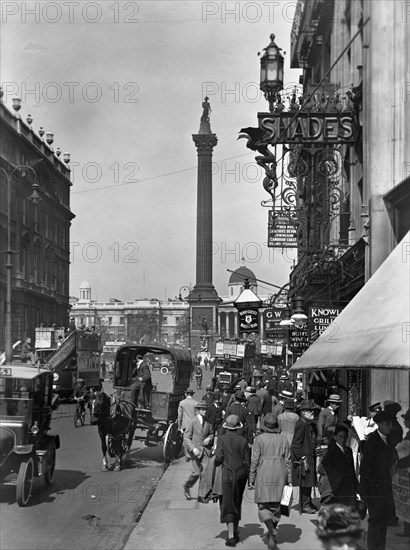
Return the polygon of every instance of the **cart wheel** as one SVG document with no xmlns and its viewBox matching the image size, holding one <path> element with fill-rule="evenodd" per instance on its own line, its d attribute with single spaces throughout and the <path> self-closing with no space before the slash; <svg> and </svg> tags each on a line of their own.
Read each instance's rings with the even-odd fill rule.
<svg viewBox="0 0 410 550">
<path fill-rule="evenodd" d="M 26 506 L 29 500 L 31 493 L 33 483 L 34 471 L 34 467 L 33 458 L 31 457 L 26 461 L 21 463 L 20 466 L 17 481 L 17 489 L 16 493 L 18 505 L 21 506 Z"/>
<path fill-rule="evenodd" d="M 168 463 L 176 459 L 180 456 L 182 448 L 183 441 L 183 437 L 182 433 L 178 429 L 176 422 L 170 424 L 167 430 L 164 438 L 163 451 L 163 455 L 165 463 Z"/>
<path fill-rule="evenodd" d="M 55 467 L 56 461 L 56 452 L 54 444 L 51 446 L 50 453 L 50 458 L 48 462 L 49 469 L 48 467 L 47 471 L 44 474 L 44 481 L 46 486 L 48 486 L 53 482 L 54 478 Z"/>
</svg>

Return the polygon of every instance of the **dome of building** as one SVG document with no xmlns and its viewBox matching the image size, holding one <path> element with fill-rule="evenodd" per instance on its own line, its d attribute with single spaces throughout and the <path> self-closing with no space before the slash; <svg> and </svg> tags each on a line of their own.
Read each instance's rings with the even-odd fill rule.
<svg viewBox="0 0 410 550">
<path fill-rule="evenodd" d="M 80 286 L 80 289 L 91 289 L 91 286 L 87 281 L 83 281 Z"/>
<path fill-rule="evenodd" d="M 250 284 L 255 286 L 256 282 L 256 278 L 254 273 L 250 269 L 243 265 L 236 270 L 231 274 L 228 285 L 234 284 L 238 284 L 238 283 L 243 285 L 245 278 L 248 278 Z"/>
</svg>

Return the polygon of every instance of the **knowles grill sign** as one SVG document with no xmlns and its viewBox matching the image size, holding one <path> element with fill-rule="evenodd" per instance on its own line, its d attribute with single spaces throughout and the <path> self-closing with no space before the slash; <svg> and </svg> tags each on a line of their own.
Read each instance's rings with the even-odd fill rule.
<svg viewBox="0 0 410 550">
<path fill-rule="evenodd" d="M 309 336 L 310 342 L 315 341 L 333 322 L 341 312 L 343 308 L 330 306 L 326 307 L 318 307 L 312 306 L 309 310 Z M 338 332 L 337 323 L 333 323 L 333 332 L 328 336 L 330 343 L 332 338 Z"/>
<path fill-rule="evenodd" d="M 257 332 L 259 327 L 258 318 L 258 309 L 249 308 L 245 309 L 238 310 L 239 322 L 239 332 Z"/>
</svg>

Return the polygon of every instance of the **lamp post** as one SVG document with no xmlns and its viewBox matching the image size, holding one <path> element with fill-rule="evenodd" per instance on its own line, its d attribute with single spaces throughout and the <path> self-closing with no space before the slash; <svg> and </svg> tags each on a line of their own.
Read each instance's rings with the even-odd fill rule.
<svg viewBox="0 0 410 550">
<path fill-rule="evenodd" d="M 181 301 L 187 301 L 189 306 L 188 313 L 188 344 L 189 350 L 191 353 L 191 320 L 190 301 L 192 289 L 191 286 L 182 286 L 179 290 L 179 294 L 178 299 Z M 183 298 L 181 293 L 185 290 L 189 291 L 188 292 L 188 297 Z"/>
<path fill-rule="evenodd" d="M 12 340 L 11 297 L 12 299 L 12 270 L 13 266 L 12 259 L 12 254 L 17 252 L 12 250 L 11 245 L 11 228 L 12 224 L 11 215 L 11 206 L 12 196 L 11 191 L 12 185 L 15 181 L 15 175 L 19 175 L 20 179 L 25 177 L 29 171 L 34 175 L 34 181 L 32 184 L 32 193 L 29 198 L 35 205 L 39 202 L 40 196 L 38 192 L 39 186 L 36 182 L 36 174 L 33 168 L 26 166 L 18 166 L 10 171 L 0 168 L 1 173 L 6 177 L 7 187 L 7 238 L 6 261 L 6 268 L 7 272 L 6 281 L 6 304 L 5 327 L 5 357 L 7 363 L 11 363 L 13 351 Z"/>
<path fill-rule="evenodd" d="M 271 43 L 263 50 L 265 51 L 260 60 L 260 88 L 269 104 L 269 109 L 272 114 L 274 111 L 274 101 L 281 102 L 280 92 L 283 88 L 284 63 L 284 59 L 280 52 L 281 48 L 278 47 L 274 41 L 276 35 L 272 34 L 270 35 Z"/>
</svg>

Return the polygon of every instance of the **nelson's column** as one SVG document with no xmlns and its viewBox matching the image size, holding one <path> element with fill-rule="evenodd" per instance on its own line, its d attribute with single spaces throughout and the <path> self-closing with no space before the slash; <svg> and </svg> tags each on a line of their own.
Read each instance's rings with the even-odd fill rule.
<svg viewBox="0 0 410 550">
<path fill-rule="evenodd" d="M 192 341 L 192 351 L 194 356 L 200 351 L 209 351 L 213 356 L 215 351 L 215 341 L 210 337 L 217 332 L 217 312 L 218 306 L 221 301 L 212 283 L 213 268 L 212 211 L 212 159 L 213 149 L 217 142 L 217 136 L 212 133 L 210 125 L 210 104 L 207 96 L 202 103 L 203 111 L 200 121 L 200 127 L 198 133 L 192 136 L 197 149 L 198 160 L 197 179 L 197 230 L 196 253 L 196 283 L 190 295 L 190 309 Z"/>
</svg>

